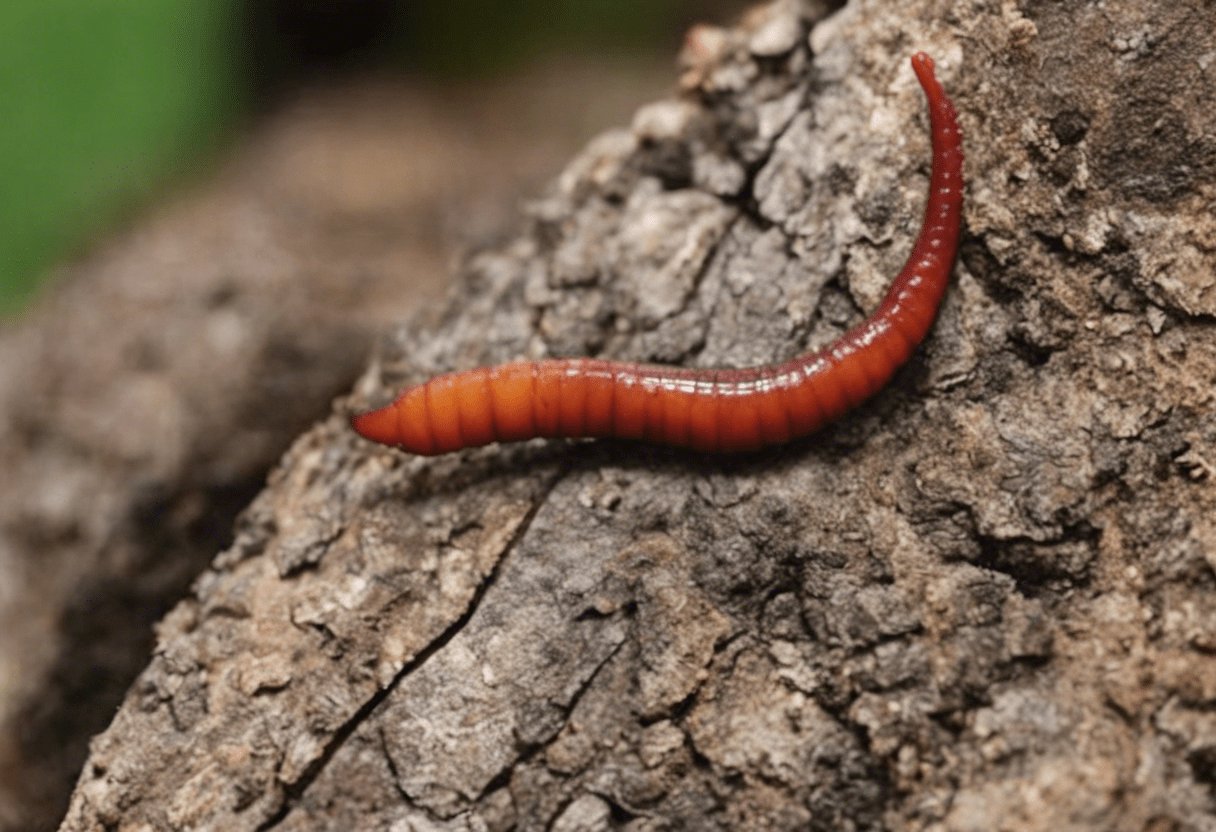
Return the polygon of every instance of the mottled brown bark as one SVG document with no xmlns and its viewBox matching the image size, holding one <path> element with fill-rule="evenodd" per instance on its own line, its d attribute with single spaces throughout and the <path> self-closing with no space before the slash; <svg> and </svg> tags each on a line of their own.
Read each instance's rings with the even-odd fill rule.
<svg viewBox="0 0 1216 832">
<path fill-rule="evenodd" d="M 0 831 L 35 832 L 59 827 L 93 735 L 105 729 L 154 647 L 153 625 L 189 592 L 190 584 L 232 539 L 235 517 L 265 485 L 267 473 L 299 434 L 329 412 L 334 396 L 348 391 L 367 361 L 377 333 L 427 298 L 438 299 L 451 252 L 518 227 L 518 194 L 531 193 L 572 153 L 588 123 L 617 123 L 642 98 L 670 85 L 667 68 L 566 62 L 440 92 L 403 79 L 353 79 L 300 91 L 235 142 L 223 164 L 138 212 L 127 225 L 68 264 L 29 313 L 0 327 Z M 554 114 L 543 122 L 527 116 L 537 110 Z"/>
<path fill-rule="evenodd" d="M 641 109 L 632 127 L 596 139 L 532 208 L 529 231 L 472 259 L 438 326 L 398 328 L 352 397 L 294 445 L 222 554 L 160 627 L 156 653 L 83 770 L 64 830 L 168 828 L 1112 830 L 1216 828 L 1216 504 L 1215 339 L 1216 11 L 1211 4 L 872 3 L 857 2 L 821 21 L 795 2 L 765 7 L 733 29 L 691 33 L 684 96 Z M 871 307 L 907 252 L 923 204 L 929 148 L 922 101 L 906 61 L 916 48 L 933 54 L 968 138 L 966 240 L 954 287 L 929 342 L 891 388 L 830 430 L 781 450 L 725 460 L 614 442 L 494 447 L 433 460 L 410 459 L 353 437 L 344 416 L 434 372 L 521 357 L 581 355 L 713 365 L 771 361 L 836 335 Z"/>
</svg>

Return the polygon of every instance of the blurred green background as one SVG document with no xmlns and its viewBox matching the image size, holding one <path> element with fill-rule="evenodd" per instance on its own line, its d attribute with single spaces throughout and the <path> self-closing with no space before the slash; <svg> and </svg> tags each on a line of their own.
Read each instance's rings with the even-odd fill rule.
<svg viewBox="0 0 1216 832">
<path fill-rule="evenodd" d="M 0 84 L 4 97 L 0 151 L 0 315 L 16 312 L 55 264 L 73 256 L 165 189 L 216 157 L 242 121 L 255 118 L 294 85 L 327 73 L 360 71 L 371 67 L 444 77 L 498 72 L 546 53 L 578 51 L 675 54 L 684 29 L 695 19 L 716 19 L 739 0 L 630 0 L 608 4 L 597 0 L 344 0 L 174 0 L 170 2 L 132 2 L 128 0 L 10 0 L 0 5 Z"/>
<path fill-rule="evenodd" d="M 115 220 L 139 195 L 212 145 L 240 107 L 233 61 L 223 53 L 232 4 L 194 0 L 166 3 L 96 2 L 92 0 L 10 0 L 0 6 L 0 82 L 4 97 L 4 125 L 0 134 L 0 310 L 14 311 L 52 263 Z"/>
</svg>

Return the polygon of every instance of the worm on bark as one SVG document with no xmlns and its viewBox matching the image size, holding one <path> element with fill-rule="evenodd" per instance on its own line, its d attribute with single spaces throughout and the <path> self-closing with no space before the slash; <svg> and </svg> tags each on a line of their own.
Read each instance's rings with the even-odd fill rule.
<svg viewBox="0 0 1216 832">
<path fill-rule="evenodd" d="M 353 417 L 351 426 L 363 437 L 417 454 L 434 455 L 498 441 L 516 441 L 539 437 L 611 437 L 634 438 L 714 452 L 743 451 L 809 434 L 865 400 L 885 385 L 929 331 L 948 283 L 959 240 L 963 194 L 961 133 L 953 106 L 935 77 L 933 60 L 921 51 L 910 59 L 928 101 L 932 144 L 931 181 L 923 225 L 909 258 L 874 313 L 830 345 L 779 364 L 740 369 L 692 369 L 591 359 L 521 362 L 442 375 L 404 391 L 390 406 Z"/>
</svg>

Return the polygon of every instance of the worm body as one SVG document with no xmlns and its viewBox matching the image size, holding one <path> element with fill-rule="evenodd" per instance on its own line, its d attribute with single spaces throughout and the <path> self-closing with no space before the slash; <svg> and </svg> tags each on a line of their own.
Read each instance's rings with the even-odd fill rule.
<svg viewBox="0 0 1216 832">
<path fill-rule="evenodd" d="M 923 226 L 907 262 L 872 315 L 829 346 L 779 364 L 741 369 L 692 369 L 585 359 L 521 362 L 441 376 L 405 391 L 390 406 L 352 418 L 353 429 L 366 438 L 418 454 L 433 455 L 500 441 L 516 441 L 539 437 L 608 437 L 637 438 L 713 452 L 743 451 L 808 434 L 870 397 L 888 381 L 928 333 L 946 289 L 959 239 L 963 190 L 961 134 L 954 109 L 934 75 L 934 61 L 923 52 L 914 55 L 911 63 L 928 100 L 933 152 L 931 182 Z"/>
</svg>

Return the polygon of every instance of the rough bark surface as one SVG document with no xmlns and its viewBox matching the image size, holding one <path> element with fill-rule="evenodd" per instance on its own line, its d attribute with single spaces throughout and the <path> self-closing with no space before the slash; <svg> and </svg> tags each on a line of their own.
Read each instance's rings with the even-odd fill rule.
<svg viewBox="0 0 1216 832">
<path fill-rule="evenodd" d="M 84 768 L 63 830 L 368 828 L 434 830 L 759 829 L 1216 830 L 1216 421 L 1211 417 L 1216 366 L 1216 8 L 1210 3 L 1005 4 L 935 0 L 895 5 L 863 0 L 824 18 L 788 1 L 757 11 L 734 30 L 695 29 L 686 48 L 685 96 L 642 109 L 632 127 L 597 139 L 533 208 L 530 232 L 473 260 L 437 328 L 401 327 L 351 399 L 296 444 L 189 598 L 160 623 L 157 651 Z M 930 151 L 923 103 L 906 60 L 918 48 L 933 54 L 967 136 L 966 241 L 953 287 L 931 339 L 889 389 L 837 426 L 781 450 L 723 460 L 617 442 L 533 443 L 421 460 L 369 445 L 351 434 L 344 417 L 436 372 L 527 356 L 592 355 L 703 366 L 774 361 L 837 335 L 872 307 L 911 246 L 923 205 Z"/>
<path fill-rule="evenodd" d="M 407 79 L 345 78 L 302 90 L 258 121 L 228 153 L 222 166 L 132 218 L 127 228 L 63 267 L 58 279 L 23 319 L 0 322 L 0 831 L 44 832 L 60 825 L 92 737 L 106 727 L 154 648 L 153 625 L 180 601 L 217 552 L 231 544 L 235 517 L 265 485 L 267 473 L 302 431 L 329 413 L 334 396 L 348 391 L 365 366 L 376 335 L 426 298 L 439 299 L 451 251 L 519 228 L 517 200 L 552 176 L 583 141 L 590 124 L 619 124 L 644 99 L 670 86 L 670 70 L 639 61 L 623 65 L 591 60 L 545 64 L 489 81 L 422 86 Z"/>
</svg>

